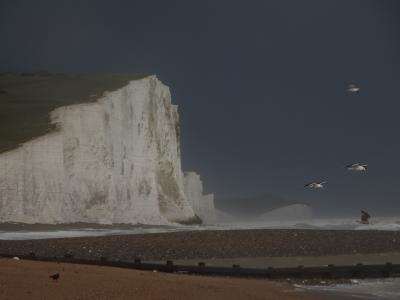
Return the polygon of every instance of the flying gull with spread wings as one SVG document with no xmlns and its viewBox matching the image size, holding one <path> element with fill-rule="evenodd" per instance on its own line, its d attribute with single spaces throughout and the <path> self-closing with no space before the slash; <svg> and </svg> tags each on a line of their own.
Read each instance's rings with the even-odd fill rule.
<svg viewBox="0 0 400 300">
<path fill-rule="evenodd" d="M 363 171 L 367 171 L 368 165 L 363 163 L 354 163 L 350 164 L 344 167 L 348 170 L 351 171 L 356 171 L 358 172 Z"/>
<path fill-rule="evenodd" d="M 312 189 L 319 189 L 324 188 L 324 184 L 328 183 L 326 182 L 328 181 L 321 181 L 319 182 L 312 182 L 305 185 L 304 187 Z"/>
<path fill-rule="evenodd" d="M 359 93 L 360 91 L 360 87 L 355 84 L 352 83 L 348 85 L 347 90 L 348 92 L 353 93 Z"/>
</svg>

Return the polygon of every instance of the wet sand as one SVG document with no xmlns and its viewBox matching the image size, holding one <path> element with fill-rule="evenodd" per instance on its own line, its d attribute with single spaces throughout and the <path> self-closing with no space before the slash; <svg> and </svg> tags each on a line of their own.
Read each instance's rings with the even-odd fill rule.
<svg viewBox="0 0 400 300">
<path fill-rule="evenodd" d="M 157 273 L 108 267 L 90 266 L 60 263 L 56 263 L 7 259 L 0 259 L 0 299 L 5 300 L 34 299 L 82 299 L 115 299 L 174 300 L 201 299 L 238 300 L 251 299 L 286 300 L 311 300 L 326 299 L 322 296 L 311 294 L 295 292 L 291 286 L 285 283 L 280 283 L 264 280 L 225 278 Z M 48 277 L 55 272 L 61 273 L 59 281 L 54 281 Z"/>
</svg>

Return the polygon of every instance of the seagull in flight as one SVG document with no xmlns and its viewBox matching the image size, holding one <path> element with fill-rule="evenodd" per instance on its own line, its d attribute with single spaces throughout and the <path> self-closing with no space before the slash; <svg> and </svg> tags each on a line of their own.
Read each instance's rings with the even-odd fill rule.
<svg viewBox="0 0 400 300">
<path fill-rule="evenodd" d="M 344 167 L 348 170 L 351 171 L 367 171 L 368 166 L 367 164 L 359 163 L 354 163 L 350 164 Z"/>
<path fill-rule="evenodd" d="M 348 92 L 353 93 L 359 93 L 360 91 L 360 87 L 359 87 L 355 84 L 351 83 L 353 84 L 349 84 L 347 90 Z"/>
<path fill-rule="evenodd" d="M 328 183 L 326 182 L 328 181 L 322 181 L 320 182 L 312 182 L 305 185 L 304 187 L 312 189 L 319 189 L 324 188 L 324 184 Z"/>
</svg>

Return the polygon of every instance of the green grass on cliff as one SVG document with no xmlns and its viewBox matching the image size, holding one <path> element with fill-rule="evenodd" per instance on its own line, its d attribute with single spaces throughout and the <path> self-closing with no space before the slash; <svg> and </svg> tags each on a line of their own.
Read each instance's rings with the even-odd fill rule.
<svg viewBox="0 0 400 300">
<path fill-rule="evenodd" d="M 111 91 L 125 86 L 129 81 L 146 77 L 146 75 L 118 74 L 98 75 L 80 74 L 82 75 L 64 74 L 30 73 L 0 73 L 0 153 L 17 147 L 21 143 L 51 131 L 49 113 L 57 107 L 87 102 L 93 102 L 106 91 Z"/>
</svg>

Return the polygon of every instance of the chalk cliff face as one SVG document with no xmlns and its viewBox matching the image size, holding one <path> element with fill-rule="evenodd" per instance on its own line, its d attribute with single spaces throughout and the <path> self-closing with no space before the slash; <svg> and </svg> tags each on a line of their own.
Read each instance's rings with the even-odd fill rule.
<svg viewBox="0 0 400 300">
<path fill-rule="evenodd" d="M 201 180 L 200 175 L 194 172 L 184 172 L 184 189 L 188 199 L 191 204 L 196 215 L 206 224 L 212 224 L 216 222 L 216 213 L 214 205 L 214 195 L 212 194 L 203 195 L 203 185 Z"/>
<path fill-rule="evenodd" d="M 108 92 L 96 102 L 60 107 L 51 113 L 52 123 L 56 125 L 57 130 L 22 144 L 19 148 L 0 154 L 0 221 L 53 223 L 78 222 L 165 224 L 169 222 L 186 221 L 194 217 L 194 212 L 184 193 L 184 178 L 181 170 L 179 138 L 179 119 L 176 106 L 172 105 L 169 89 L 153 75 L 140 80 L 131 81 L 127 86 L 112 92 Z"/>
</svg>

